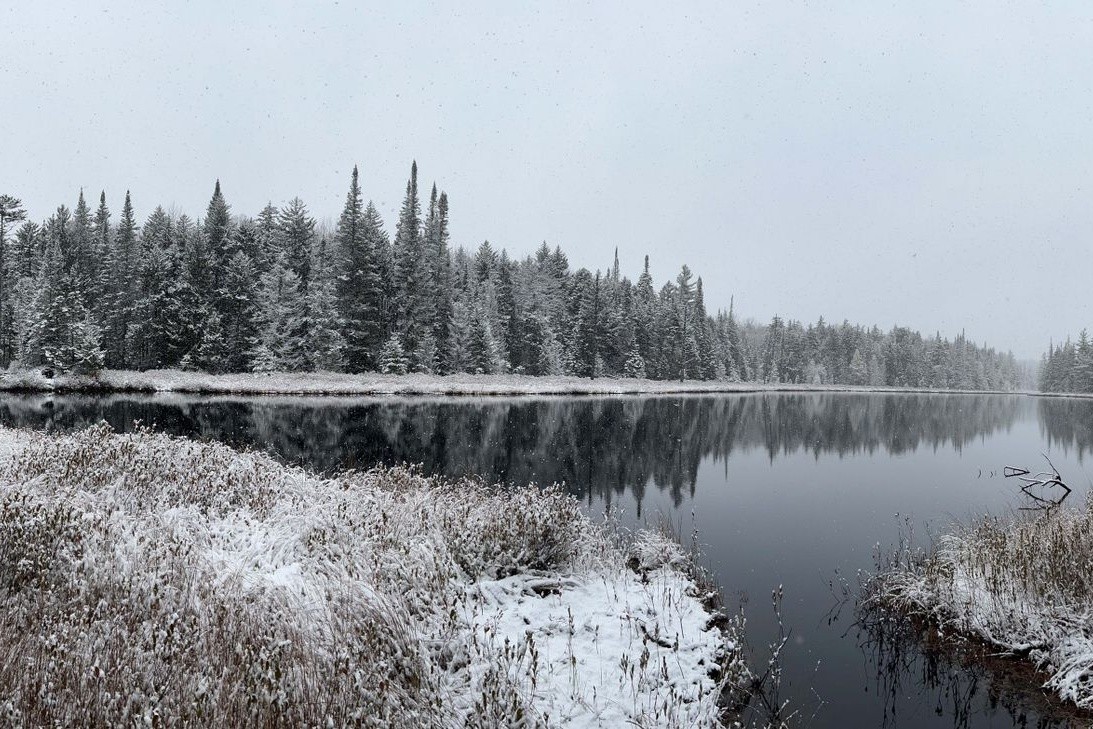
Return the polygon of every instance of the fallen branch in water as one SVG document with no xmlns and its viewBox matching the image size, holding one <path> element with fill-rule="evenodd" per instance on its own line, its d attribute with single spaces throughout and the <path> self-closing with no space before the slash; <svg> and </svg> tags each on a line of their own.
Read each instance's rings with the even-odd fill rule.
<svg viewBox="0 0 1093 729">
<path fill-rule="evenodd" d="M 1034 474 L 1028 469 L 1010 466 L 1004 466 L 1004 478 L 1016 478 L 1022 482 L 1021 490 L 1027 496 L 1042 505 L 1022 508 L 1022 510 L 1040 510 L 1052 508 L 1062 503 L 1072 491 L 1066 484 L 1052 462 L 1046 455 L 1042 454 L 1050 467 L 1051 471 L 1042 471 Z M 1061 487 L 1065 491 L 1059 499 L 1047 499 L 1032 492 L 1033 487 L 1045 489 L 1057 487 Z"/>
</svg>

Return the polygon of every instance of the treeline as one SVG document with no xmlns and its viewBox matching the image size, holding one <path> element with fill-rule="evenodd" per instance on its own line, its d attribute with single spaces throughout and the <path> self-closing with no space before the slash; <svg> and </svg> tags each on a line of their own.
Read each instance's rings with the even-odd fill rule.
<svg viewBox="0 0 1093 729">
<path fill-rule="evenodd" d="M 1076 344 L 1067 339 L 1063 344 L 1050 346 L 1047 352 L 1042 356 L 1039 374 L 1039 389 L 1044 392 L 1093 393 L 1093 344 L 1088 335 L 1087 331 L 1083 329 Z"/>
<path fill-rule="evenodd" d="M 937 335 L 925 338 L 918 332 L 899 325 L 884 333 L 877 327 L 867 328 L 845 322 L 831 326 L 822 319 L 806 327 L 797 321 L 786 322 L 776 315 L 768 326 L 745 325 L 745 351 L 752 353 L 747 371 L 749 378 L 775 382 L 840 384 L 971 390 L 1013 390 L 1021 385 L 1022 372 L 1013 355 L 973 344 L 962 333 L 952 341 Z"/>
<path fill-rule="evenodd" d="M 392 238 L 375 206 L 364 201 L 355 167 L 343 212 L 333 230 L 323 229 L 298 197 L 278 209 L 269 204 L 255 217 L 233 215 L 218 182 L 203 219 L 173 216 L 158 206 L 139 227 L 128 191 L 116 221 L 103 193 L 94 212 L 81 193 L 73 210 L 63 205 L 43 224 L 28 222 L 18 199 L 0 195 L 0 366 L 40 367 L 79 372 L 113 369 L 187 368 L 212 372 L 287 371 L 410 372 L 649 377 L 655 379 L 717 379 L 1008 390 L 1018 382 L 1013 358 L 964 340 L 927 339 L 900 326 L 887 333 L 846 324 L 803 326 L 776 317 L 768 328 L 738 322 L 732 312 L 707 313 L 702 282 L 684 265 L 675 280 L 655 289 L 647 264 L 635 283 L 620 273 L 617 255 L 606 271 L 572 270 L 562 249 L 544 244 L 532 256 L 516 261 L 486 242 L 473 251 L 449 248 L 448 197 L 434 185 L 426 201 L 420 196 L 415 162 Z"/>
</svg>

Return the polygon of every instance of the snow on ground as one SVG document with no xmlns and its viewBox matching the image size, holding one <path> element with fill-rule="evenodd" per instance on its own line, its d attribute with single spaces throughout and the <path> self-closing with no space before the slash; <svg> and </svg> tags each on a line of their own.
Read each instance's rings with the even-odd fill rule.
<svg viewBox="0 0 1093 729">
<path fill-rule="evenodd" d="M 1014 658 L 1030 660 L 1045 673 L 1045 687 L 1082 709 L 1093 709 L 1093 500 L 1081 508 L 1027 512 L 1006 518 L 988 517 L 973 525 L 942 537 L 928 554 L 905 554 L 898 564 L 869 582 L 867 604 L 928 620 L 944 634 L 975 638 Z"/>
<path fill-rule="evenodd" d="M 253 725 L 686 727 L 717 725 L 720 699 L 739 700 L 750 677 L 738 647 L 740 624 L 708 611 L 709 597 L 690 575 L 690 561 L 675 544 L 646 532 L 626 541 L 608 526 L 593 524 L 572 498 L 552 489 L 497 490 L 472 480 L 445 482 L 399 467 L 323 479 L 256 454 L 144 432 L 120 435 L 100 425 L 68 436 L 0 430 L 0 541 L 0 724 Z"/>
<path fill-rule="evenodd" d="M 94 377 L 63 375 L 47 378 L 38 370 L 0 372 L 0 390 L 136 392 L 180 392 L 234 394 L 433 395 L 519 395 L 727 393 L 740 392 L 797 391 L 934 392 L 930 390 L 906 388 L 713 381 L 677 381 L 612 378 L 591 379 L 566 376 L 485 375 L 460 374 L 443 376 L 422 374 L 386 375 L 377 373 L 351 374 L 325 372 L 212 374 L 174 370 L 128 371 L 107 370 Z"/>
</svg>

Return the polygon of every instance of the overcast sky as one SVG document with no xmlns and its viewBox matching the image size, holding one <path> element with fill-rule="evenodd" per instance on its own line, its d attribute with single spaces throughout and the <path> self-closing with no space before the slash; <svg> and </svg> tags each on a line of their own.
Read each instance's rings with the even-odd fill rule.
<svg viewBox="0 0 1093 729">
<path fill-rule="evenodd" d="M 616 246 L 625 272 L 635 278 L 647 252 L 659 285 L 686 263 L 704 278 L 709 308 L 727 307 L 732 295 L 743 317 L 843 320 L 968 335 L 1024 357 L 1037 357 L 1049 341 L 1093 325 L 1090 278 L 1093 268 L 1093 10 L 1087 3 L 832 3 L 844 9 L 786 4 L 621 3 L 457 6 L 288 3 L 211 2 L 113 5 L 26 3 L 0 10 L 1 191 L 21 197 L 36 220 L 75 200 L 81 186 L 93 197 L 104 188 L 115 214 L 128 187 L 142 221 L 158 203 L 200 216 L 218 176 L 234 212 L 250 214 L 299 194 L 319 218 L 337 219 L 354 162 L 361 167 L 362 185 L 392 226 L 412 159 L 417 159 L 425 187 L 434 180 L 450 195 L 453 244 L 476 247 L 484 238 L 522 258 L 544 240 L 564 247 L 573 266 L 606 267 Z"/>
</svg>

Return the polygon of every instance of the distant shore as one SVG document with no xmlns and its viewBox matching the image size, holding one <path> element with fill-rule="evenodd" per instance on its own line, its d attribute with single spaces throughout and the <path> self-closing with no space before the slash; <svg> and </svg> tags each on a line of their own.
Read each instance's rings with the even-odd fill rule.
<svg viewBox="0 0 1093 729">
<path fill-rule="evenodd" d="M 1046 396 L 1068 396 L 1061 393 L 1043 393 L 1028 391 L 956 390 L 870 386 L 684 380 L 680 381 L 615 378 L 583 378 L 566 376 L 492 375 L 457 374 L 444 376 L 423 374 L 389 375 L 377 373 L 353 374 L 322 372 L 212 374 L 174 370 L 152 370 L 146 371 L 106 370 L 94 376 L 63 374 L 47 377 L 40 369 L 0 373 L 0 391 L 14 392 L 103 393 L 169 393 L 256 395 L 437 395 L 462 396 L 615 395 L 698 394 L 780 392 L 841 392 L 971 394 L 1016 394 Z"/>
</svg>

